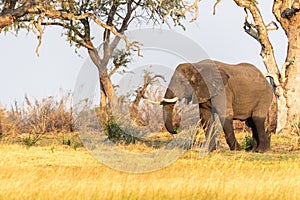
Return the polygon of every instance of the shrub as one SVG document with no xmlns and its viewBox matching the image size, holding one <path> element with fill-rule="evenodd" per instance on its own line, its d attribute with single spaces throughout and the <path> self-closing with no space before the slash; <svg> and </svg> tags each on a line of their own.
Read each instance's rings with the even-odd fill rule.
<svg viewBox="0 0 300 200">
<path fill-rule="evenodd" d="M 75 125 L 75 121 L 72 115 L 71 95 L 69 94 L 57 101 L 54 97 L 50 96 L 41 100 L 36 99 L 32 101 L 25 95 L 25 102 L 21 105 L 16 101 L 13 106 L 9 109 L 0 110 L 0 131 L 7 134 L 22 134 L 26 133 L 37 138 L 40 138 L 34 135 L 42 135 L 46 133 L 70 132 L 74 132 L 76 128 Z"/>
<path fill-rule="evenodd" d="M 28 135 L 30 136 L 25 137 L 22 141 L 25 146 L 26 144 L 26 148 L 27 146 L 28 148 L 35 145 L 39 139 L 40 137 L 40 135 L 36 135 L 34 136 Z"/>
<path fill-rule="evenodd" d="M 298 120 L 293 124 L 292 128 L 293 126 L 292 137 L 292 142 L 293 142 L 295 146 L 299 147 L 300 145 L 300 120 Z"/>
<path fill-rule="evenodd" d="M 252 137 L 251 137 L 248 135 L 246 135 L 245 138 L 245 150 L 250 151 L 252 149 L 253 145 L 253 141 Z"/>
<path fill-rule="evenodd" d="M 117 120 L 113 117 L 110 117 L 108 121 L 104 124 L 104 130 L 106 133 L 108 137 L 108 139 L 112 141 L 113 142 L 128 144 L 133 143 L 133 144 L 141 139 L 138 137 L 138 133 L 139 131 L 130 124 L 125 124 L 122 122 Z"/>
</svg>

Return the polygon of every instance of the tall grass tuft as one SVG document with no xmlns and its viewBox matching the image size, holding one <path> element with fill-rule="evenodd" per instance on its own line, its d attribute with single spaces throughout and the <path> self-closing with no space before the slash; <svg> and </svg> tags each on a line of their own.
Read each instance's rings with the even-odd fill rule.
<svg viewBox="0 0 300 200">
<path fill-rule="evenodd" d="M 298 148 L 299 146 L 300 148 L 300 119 L 299 119 L 293 124 L 292 128 L 293 128 L 292 134 L 291 132 L 292 137 L 292 141 L 294 146 Z"/>
<path fill-rule="evenodd" d="M 72 115 L 72 97 L 70 93 L 57 100 L 52 96 L 38 100 L 36 99 L 32 100 L 26 96 L 24 102 L 21 104 L 16 101 L 9 109 L 0 109 L 0 130 L 2 134 L 13 136 L 18 136 L 22 135 L 24 144 L 31 146 L 35 144 L 39 139 L 43 135 L 47 133 L 53 133 L 74 132 L 76 128 L 75 121 Z"/>
</svg>

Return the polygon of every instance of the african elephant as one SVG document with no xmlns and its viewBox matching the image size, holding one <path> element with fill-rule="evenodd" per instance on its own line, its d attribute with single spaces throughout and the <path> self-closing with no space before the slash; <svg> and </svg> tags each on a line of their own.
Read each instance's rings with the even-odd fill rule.
<svg viewBox="0 0 300 200">
<path fill-rule="evenodd" d="M 204 60 L 197 63 L 190 63 L 180 64 L 176 69 L 172 77 L 163 99 L 160 103 L 163 107 L 165 126 L 168 131 L 173 134 L 177 133 L 177 129 L 172 120 L 172 114 L 174 106 L 177 101 L 185 98 L 188 103 L 192 102 L 199 104 L 199 111 L 201 122 L 206 129 L 214 117 L 216 113 L 222 124 L 225 135 L 225 139 L 231 150 L 242 150 L 234 135 L 233 120 L 237 120 L 246 121 L 246 124 L 252 128 L 253 147 L 252 150 L 256 152 L 264 152 L 270 149 L 270 137 L 266 134 L 264 124 L 273 96 L 273 91 L 271 86 L 260 71 L 253 65 L 246 63 L 242 63 L 233 65 L 211 60 Z"/>
</svg>

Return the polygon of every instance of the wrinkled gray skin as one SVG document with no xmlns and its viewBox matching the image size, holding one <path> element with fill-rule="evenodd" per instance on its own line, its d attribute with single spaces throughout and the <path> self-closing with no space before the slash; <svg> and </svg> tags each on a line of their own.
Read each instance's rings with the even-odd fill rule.
<svg viewBox="0 0 300 200">
<path fill-rule="evenodd" d="M 247 63 L 241 63 L 236 65 L 232 65 L 210 60 L 206 60 L 196 63 L 190 63 L 180 64 L 176 69 L 173 75 L 164 97 L 170 99 L 177 96 L 180 100 L 184 98 L 189 102 L 199 103 L 199 112 L 202 125 L 207 129 L 215 113 L 217 113 L 222 124 L 225 135 L 226 141 L 231 150 L 242 150 L 235 137 L 233 127 L 233 120 L 238 119 L 246 122 L 246 124 L 252 128 L 253 138 L 253 151 L 260 152 L 264 152 L 270 149 L 270 137 L 266 134 L 264 124 L 273 96 L 272 88 L 263 75 L 255 66 Z M 166 129 L 171 133 L 175 134 L 177 129 L 178 124 L 173 124 L 172 119 L 172 114 L 175 103 L 162 103 L 163 107 L 165 124 Z M 215 150 L 215 143 L 213 143 L 214 147 L 209 150 Z"/>
</svg>

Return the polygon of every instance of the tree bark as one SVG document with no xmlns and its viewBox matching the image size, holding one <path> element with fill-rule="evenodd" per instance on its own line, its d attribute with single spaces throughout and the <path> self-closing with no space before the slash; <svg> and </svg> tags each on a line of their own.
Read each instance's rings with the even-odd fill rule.
<svg viewBox="0 0 300 200">
<path fill-rule="evenodd" d="M 283 106 L 279 108 L 283 110 L 283 111 L 287 118 L 286 123 L 283 127 L 286 129 L 290 129 L 293 128 L 293 125 L 300 120 L 300 86 L 299 88 L 300 82 L 300 24 L 300 12 L 297 12 L 293 17 L 289 19 L 289 22 L 287 28 L 288 48 L 286 60 L 286 67 L 284 75 L 285 75 L 283 84 L 284 92 L 282 97 L 286 99 L 286 106 L 282 105 Z"/>
<path fill-rule="evenodd" d="M 96 48 L 94 48 L 88 50 L 89 55 L 93 62 L 96 66 L 98 70 L 99 74 L 100 85 L 103 90 L 104 91 L 100 93 L 105 95 L 107 98 L 109 107 L 113 107 L 117 102 L 115 91 L 112 83 L 108 75 L 106 67 L 102 65 L 101 59 L 98 53 Z M 105 100 L 102 96 L 101 99 L 101 103 L 104 104 Z"/>
<path fill-rule="evenodd" d="M 1 114 L 3 114 L 0 112 L 0 138 L 3 133 L 3 129 L 2 129 L 2 117 Z M 0 110 L 1 111 L 1 110 Z"/>
<path fill-rule="evenodd" d="M 107 97 L 104 90 L 101 85 L 100 83 L 100 88 L 101 86 L 100 91 L 100 108 L 106 107 L 107 105 Z"/>
<path fill-rule="evenodd" d="M 277 121 L 279 126 L 277 128 L 277 132 L 281 130 L 290 130 L 293 128 L 293 124 L 300 119 L 300 87 L 299 89 L 300 81 L 300 34 L 300 25 L 299 0 L 292 0 L 288 1 L 278 0 L 274 0 L 273 9 L 273 13 L 277 20 L 280 24 L 284 31 L 288 39 L 288 47 L 286 61 L 281 70 L 281 73 L 279 78 L 280 86 L 277 93 L 278 95 L 278 117 Z"/>
</svg>

